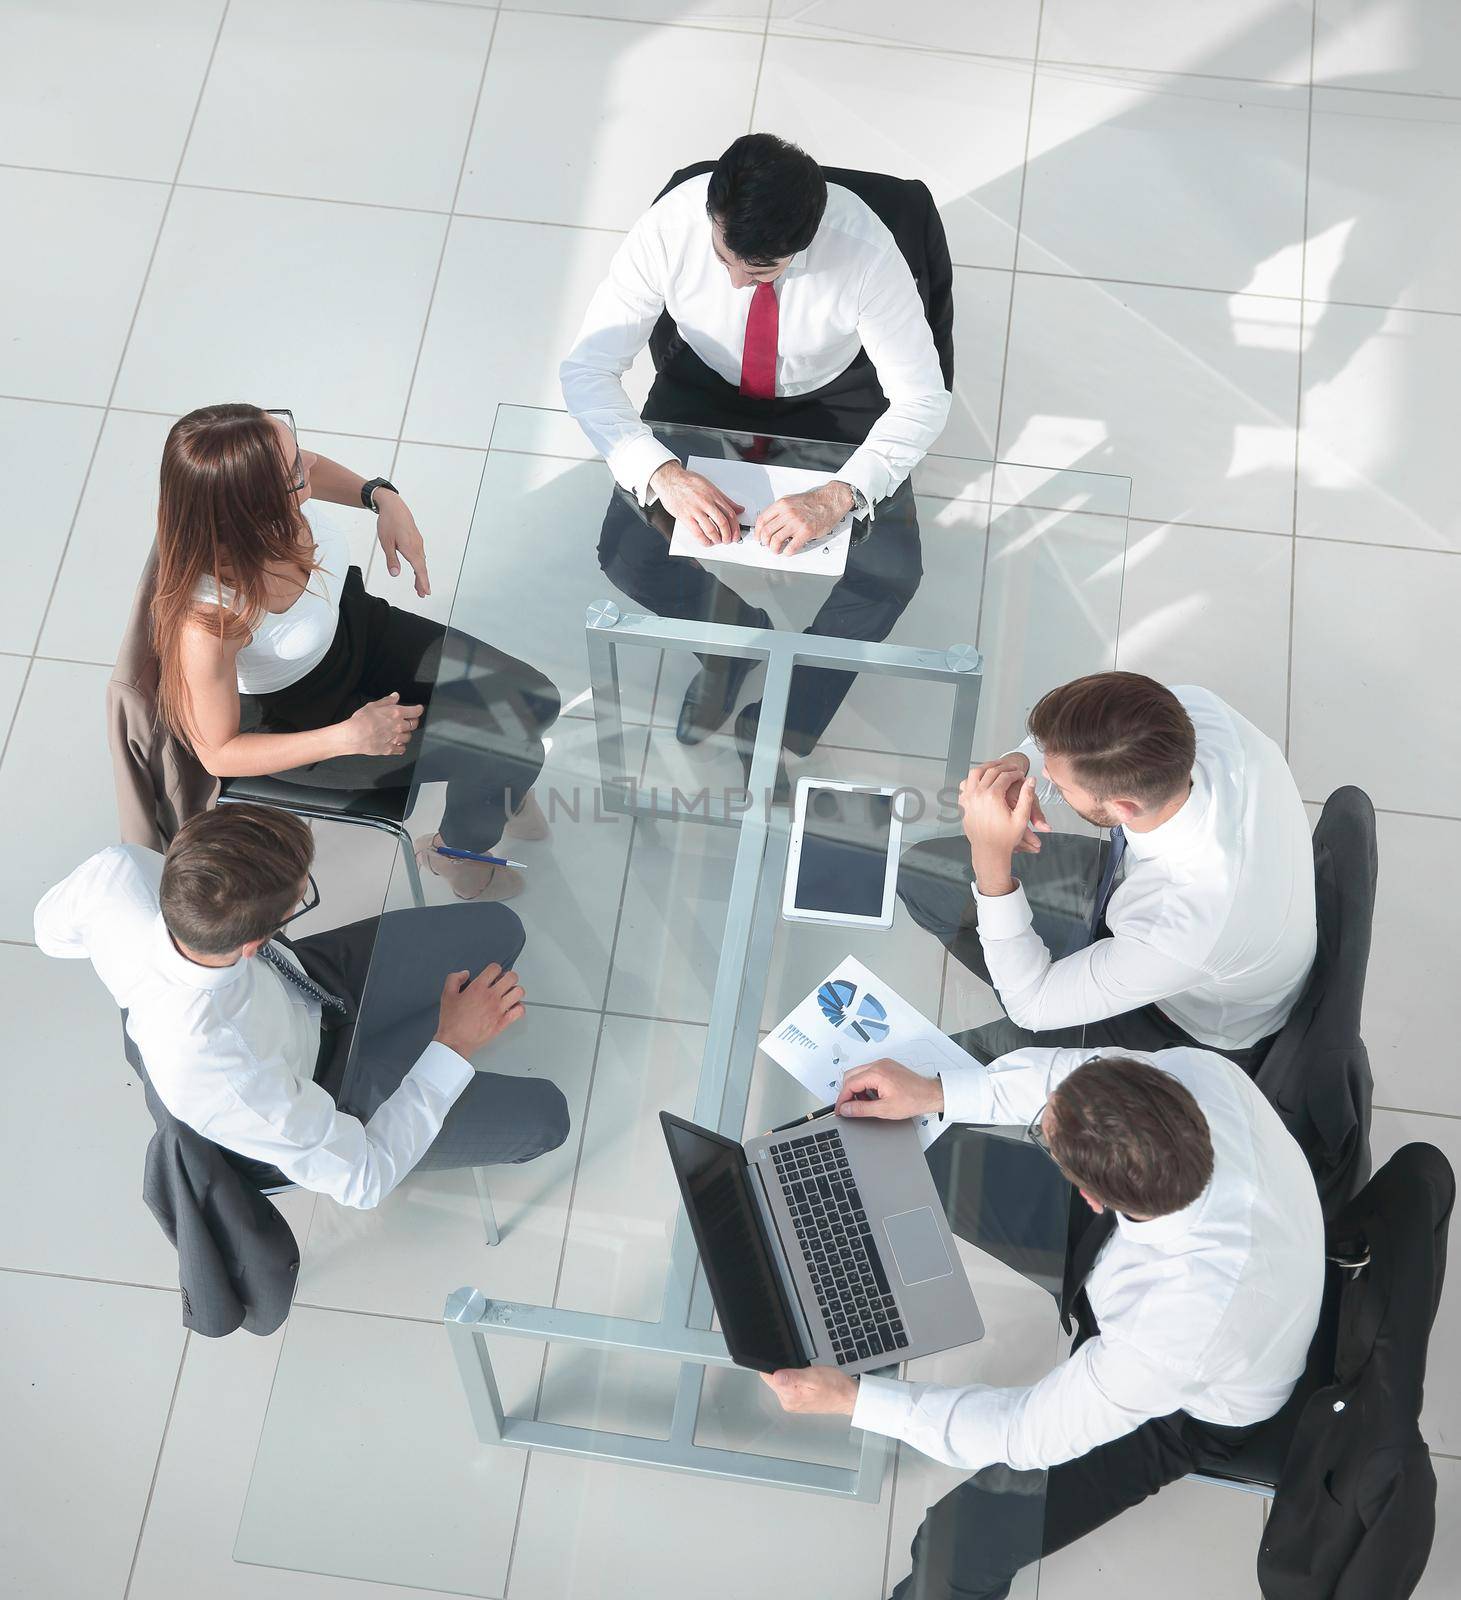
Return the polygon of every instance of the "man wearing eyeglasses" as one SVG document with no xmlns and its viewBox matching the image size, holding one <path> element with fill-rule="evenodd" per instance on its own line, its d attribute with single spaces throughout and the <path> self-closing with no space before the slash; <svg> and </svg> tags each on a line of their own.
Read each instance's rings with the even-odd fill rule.
<svg viewBox="0 0 1461 1600">
<path fill-rule="evenodd" d="M 158 1097 L 173 1116 L 228 1152 L 235 1166 L 262 1189 L 292 1182 L 358 1209 L 377 1206 L 412 1169 L 528 1161 L 562 1143 L 569 1127 L 565 1098 L 548 1080 L 475 1071 L 470 1058 L 524 1016 L 524 992 L 513 966 L 525 937 L 513 911 L 497 903 L 469 903 L 390 913 L 290 942 L 282 930 L 317 905 L 311 833 L 289 813 L 254 805 L 226 805 L 188 820 L 164 856 L 133 846 L 115 846 L 93 855 L 43 898 L 34 914 L 37 945 L 52 957 L 88 958 L 128 1018 L 126 1025 Z"/>
<path fill-rule="evenodd" d="M 1315 1184 L 1302 1152 L 1260 1092 L 1237 1066 L 1213 1052 L 1183 1046 L 1149 1054 L 1034 1047 L 931 1079 L 888 1060 L 848 1073 L 838 1097 L 839 1114 L 893 1119 L 934 1114 L 944 1123 L 1021 1125 L 1083 1200 L 1084 1227 L 1072 1231 L 1060 1303 L 1079 1328 L 1070 1358 L 1033 1385 L 944 1387 L 813 1367 L 766 1378 L 787 1410 L 848 1415 L 857 1427 L 888 1435 L 975 1475 L 931 1507 L 913 1545 L 913 1573 L 893 1590 L 894 1600 L 1001 1600 L 1018 1569 L 1084 1535 L 1188 1472 L 1222 1463 L 1253 1429 L 1281 1409 L 1302 1373 L 1319 1314 L 1324 1278 L 1324 1231 Z M 956 1231 L 997 1255 L 1019 1231 L 1019 1218 L 980 1215 L 1001 1205 L 1017 1210 L 1036 1185 L 964 1198 L 969 1212 L 951 1218 Z"/>
</svg>

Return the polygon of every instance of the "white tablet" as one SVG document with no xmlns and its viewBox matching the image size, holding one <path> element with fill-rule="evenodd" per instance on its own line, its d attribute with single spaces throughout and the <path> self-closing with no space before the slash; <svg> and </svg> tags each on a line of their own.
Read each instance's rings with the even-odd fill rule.
<svg viewBox="0 0 1461 1600">
<path fill-rule="evenodd" d="M 897 790 L 804 777 L 798 783 L 783 902 L 783 915 L 786 919 L 889 928 L 893 922 L 902 820 L 894 806 Z"/>
</svg>

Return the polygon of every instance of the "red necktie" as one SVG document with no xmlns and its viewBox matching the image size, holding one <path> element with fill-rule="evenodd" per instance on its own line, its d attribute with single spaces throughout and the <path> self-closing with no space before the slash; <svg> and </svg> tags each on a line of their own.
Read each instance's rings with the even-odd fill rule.
<svg viewBox="0 0 1461 1600">
<path fill-rule="evenodd" d="M 778 331 L 778 302 L 774 284 L 762 283 L 757 286 L 750 305 L 744 341 L 740 393 L 749 397 L 767 399 L 775 397 L 776 363 Z"/>
</svg>

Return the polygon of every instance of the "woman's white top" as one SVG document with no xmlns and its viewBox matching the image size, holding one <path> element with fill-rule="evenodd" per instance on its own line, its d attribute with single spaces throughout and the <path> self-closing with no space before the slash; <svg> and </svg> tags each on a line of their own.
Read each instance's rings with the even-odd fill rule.
<svg viewBox="0 0 1461 1600">
<path fill-rule="evenodd" d="M 315 541 L 315 558 L 320 564 L 299 596 L 284 613 L 266 612 L 255 624 L 250 642 L 236 655 L 237 682 L 240 693 L 258 695 L 276 692 L 301 680 L 323 660 L 337 632 L 341 594 L 350 563 L 349 541 L 345 521 L 336 508 L 312 498 L 301 507 Z M 233 591 L 205 577 L 197 586 L 197 597 L 201 603 L 232 605 Z"/>
</svg>

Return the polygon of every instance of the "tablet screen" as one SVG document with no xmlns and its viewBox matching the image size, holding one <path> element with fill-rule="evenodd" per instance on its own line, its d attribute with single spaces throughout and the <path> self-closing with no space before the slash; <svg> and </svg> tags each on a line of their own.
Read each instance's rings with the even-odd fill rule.
<svg viewBox="0 0 1461 1600">
<path fill-rule="evenodd" d="M 882 914 L 893 816 L 893 795 L 815 787 L 807 797 L 794 904 L 797 909 L 876 919 Z"/>
</svg>

